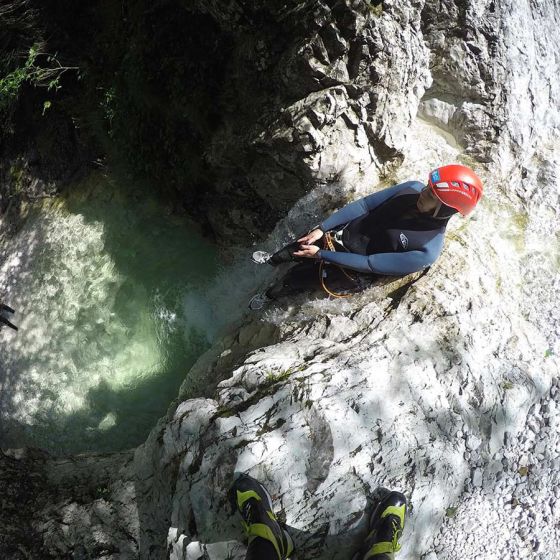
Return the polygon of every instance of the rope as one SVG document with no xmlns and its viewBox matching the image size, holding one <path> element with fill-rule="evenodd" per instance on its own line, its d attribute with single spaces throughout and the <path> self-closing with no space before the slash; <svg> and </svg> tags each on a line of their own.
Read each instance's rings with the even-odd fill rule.
<svg viewBox="0 0 560 560">
<path fill-rule="evenodd" d="M 338 298 L 347 298 L 352 296 L 354 294 L 344 294 L 336 293 L 332 291 L 326 286 L 323 274 L 324 261 L 321 261 L 319 267 L 319 272 L 320 282 L 322 287 L 327 294 L 333 297 Z M 328 232 L 324 232 L 324 248 L 335 252 L 336 250 L 335 246 L 333 242 L 331 234 Z M 357 280 L 350 275 L 344 268 L 339 265 L 335 265 L 340 269 L 347 278 L 356 284 Z"/>
</svg>

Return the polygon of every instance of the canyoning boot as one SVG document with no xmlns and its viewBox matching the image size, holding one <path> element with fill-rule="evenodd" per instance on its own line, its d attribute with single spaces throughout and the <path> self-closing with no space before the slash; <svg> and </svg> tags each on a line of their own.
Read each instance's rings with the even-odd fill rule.
<svg viewBox="0 0 560 560">
<path fill-rule="evenodd" d="M 249 302 L 248 306 L 251 311 L 259 310 L 263 308 L 273 300 L 268 296 L 266 292 L 262 292 L 264 293 L 259 293 L 254 295 Z"/>
<path fill-rule="evenodd" d="M 286 560 L 294 550 L 293 542 L 287 531 L 281 526 L 272 510 L 272 500 L 270 495 L 262 484 L 248 475 L 243 475 L 234 482 L 230 495 L 232 505 L 242 516 L 244 529 L 249 541 L 249 546 L 257 538 L 262 539 L 261 544 L 270 548 L 269 542 L 276 552 L 278 560 Z"/>
<path fill-rule="evenodd" d="M 0 312 L 5 311 L 10 312 L 8 313 L 14 314 L 15 312 L 15 310 L 7 305 L 3 304 L 0 304 Z"/>
<path fill-rule="evenodd" d="M 264 264 L 268 263 L 272 255 L 270 253 L 263 251 L 255 251 L 252 255 L 252 259 L 254 263 L 259 264 Z"/>
<path fill-rule="evenodd" d="M 16 326 L 12 323 L 6 318 L 4 316 L 0 315 L 0 327 L 3 325 L 5 325 L 16 331 L 18 331 L 18 327 Z"/>
<path fill-rule="evenodd" d="M 0 326 L 5 325 L 18 332 L 18 327 L 13 324 L 6 316 L 6 314 L 14 314 L 15 310 L 8 306 L 4 304 L 0 304 Z"/>
<path fill-rule="evenodd" d="M 399 542 L 404 528 L 407 504 L 405 496 L 401 493 L 393 491 L 387 494 L 379 503 L 370 518 L 369 527 L 369 533 L 360 551 L 354 555 L 353 560 L 394 560 L 396 552 L 400 550 L 401 546 Z"/>
</svg>

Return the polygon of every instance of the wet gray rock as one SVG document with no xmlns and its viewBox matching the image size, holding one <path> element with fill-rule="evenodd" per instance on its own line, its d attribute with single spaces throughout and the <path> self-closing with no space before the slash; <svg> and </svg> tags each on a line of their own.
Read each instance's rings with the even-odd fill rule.
<svg viewBox="0 0 560 560">
<path fill-rule="evenodd" d="M 80 456 L 67 459 L 54 459 L 41 451 L 21 449 L 0 453 L 0 477 L 4 488 L 0 520 L 0 549 L 4 557 L 16 560 L 22 558 L 134 558 L 139 554 L 139 529 L 132 453 L 119 453 L 107 456 L 99 455 Z"/>
<path fill-rule="evenodd" d="M 230 66 L 235 69 L 235 88 L 245 106 L 225 117 L 226 123 L 213 136 L 207 150 L 207 159 L 220 178 L 218 188 L 221 198 L 231 200 L 231 215 L 224 215 L 224 205 L 208 208 L 210 223 L 219 235 L 226 237 L 235 231 L 237 235 L 252 236 L 255 231 L 269 231 L 270 225 L 254 214 L 254 208 L 262 215 L 264 206 L 271 216 L 281 218 L 298 199 L 318 186 L 343 186 L 352 189 L 371 183 L 401 160 L 407 131 L 415 115 L 419 101 L 429 83 L 428 54 L 420 29 L 420 3 L 403 8 L 396 3 L 374 3 L 364 0 L 332 2 L 292 1 L 276 5 L 250 1 L 222 3 L 198 2 L 198 9 L 212 16 L 233 42 Z M 254 200 L 242 203 L 250 195 Z"/>
</svg>

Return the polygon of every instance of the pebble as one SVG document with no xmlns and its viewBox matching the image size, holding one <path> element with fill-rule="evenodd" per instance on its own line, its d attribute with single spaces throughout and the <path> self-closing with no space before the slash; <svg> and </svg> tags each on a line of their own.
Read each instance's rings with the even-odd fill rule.
<svg viewBox="0 0 560 560">
<path fill-rule="evenodd" d="M 546 444 L 547 445 L 545 441 L 539 441 L 535 446 L 534 452 L 539 455 L 539 454 L 543 454 L 546 448 Z"/>
<path fill-rule="evenodd" d="M 536 434 L 539 433 L 540 429 L 540 425 L 538 421 L 534 419 L 532 419 L 527 422 L 527 426 L 530 430 Z"/>
<path fill-rule="evenodd" d="M 482 486 L 482 480 L 483 474 L 481 469 L 476 469 L 473 473 L 472 482 L 475 487 L 479 487 Z"/>
<path fill-rule="evenodd" d="M 453 532 L 455 541 L 463 543 L 463 547 L 451 553 L 451 546 L 438 536 L 438 541 L 445 552 L 444 560 L 459 558 L 510 559 L 552 560 L 551 552 L 557 548 L 559 536 L 554 520 L 560 518 L 560 437 L 554 424 L 560 420 L 550 413 L 559 409 L 547 393 L 528 416 L 526 420 L 527 429 L 517 434 L 506 431 L 504 437 L 504 446 L 495 452 L 491 462 L 477 439 L 477 435 L 464 428 L 462 435 L 465 439 L 465 457 L 471 467 L 471 477 L 466 481 L 465 490 L 469 502 L 462 501 L 461 515 L 447 520 L 441 533 Z M 494 549 L 490 552 L 483 545 L 491 532 Z M 528 467 L 527 474 L 523 476 L 518 472 L 521 467 Z M 432 560 L 434 556 L 426 556 L 422 558 Z M 560 392 L 554 392 L 560 399 Z"/>
</svg>

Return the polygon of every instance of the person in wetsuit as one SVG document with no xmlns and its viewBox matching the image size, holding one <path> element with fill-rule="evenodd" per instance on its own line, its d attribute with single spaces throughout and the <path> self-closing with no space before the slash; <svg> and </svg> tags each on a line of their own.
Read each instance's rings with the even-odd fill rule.
<svg viewBox="0 0 560 560">
<path fill-rule="evenodd" d="M 468 167 L 461 165 L 447 165 L 431 171 L 427 186 L 418 181 L 409 181 L 375 193 L 352 203 L 340 209 L 307 234 L 272 255 L 257 251 L 252 258 L 257 262 L 266 262 L 273 266 L 286 262 L 301 261 L 292 268 L 279 284 L 267 290 L 265 296 L 273 299 L 302 291 L 317 289 L 320 283 L 318 266 L 323 263 L 322 273 L 330 286 L 351 292 L 365 289 L 376 276 L 402 276 L 425 269 L 435 262 L 442 251 L 445 231 L 450 217 L 458 212 L 465 216 L 472 211 L 482 196 L 483 186 L 479 177 Z M 323 239 L 327 234 L 331 240 L 330 248 L 324 246 Z"/>
</svg>

